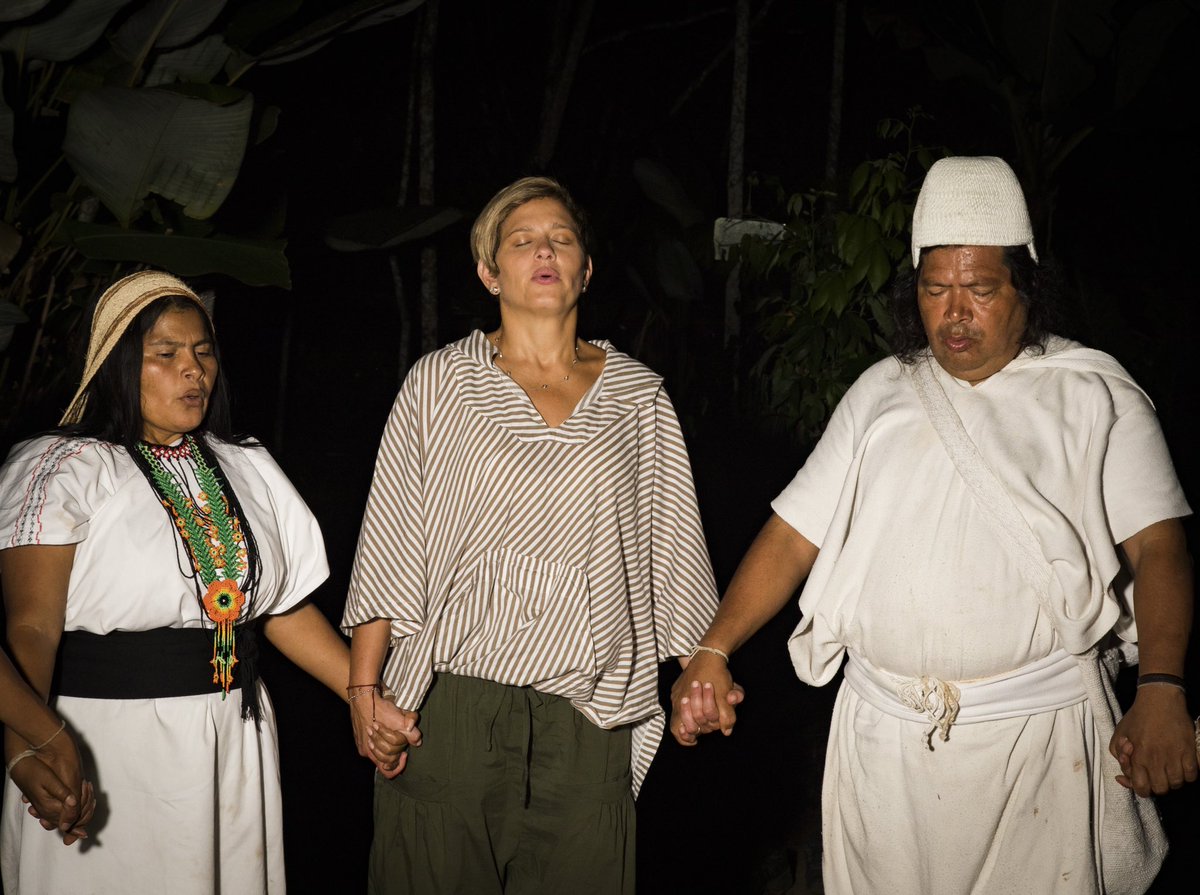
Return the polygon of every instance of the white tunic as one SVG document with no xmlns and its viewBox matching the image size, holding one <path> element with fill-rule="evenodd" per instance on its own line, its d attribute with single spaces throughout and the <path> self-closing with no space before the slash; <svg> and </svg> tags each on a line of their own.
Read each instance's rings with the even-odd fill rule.
<svg viewBox="0 0 1200 895">
<path fill-rule="evenodd" d="M 66 848 L 22 809 L 18 789 L 6 785 L 0 845 L 5 893 L 90 893 L 171 891 L 172 895 L 285 891 L 277 738 L 272 707 L 260 682 L 261 730 L 240 718 L 241 691 L 171 698 L 126 700 L 61 697 L 54 703 L 80 745 L 86 773 L 97 789 L 97 811 L 86 840 Z M 0 474 L 0 548 L 32 544 L 77 544 L 66 606 L 65 629 L 98 633 L 201 626 L 202 614 L 193 582 L 180 571 L 190 566 L 169 519 L 152 488 L 122 448 L 88 439 L 41 437 L 16 446 Z M 213 449 L 251 525 L 261 560 L 261 579 L 252 599 L 254 616 L 284 612 L 313 591 L 329 574 L 317 521 L 265 449 L 212 443 Z"/>
<path fill-rule="evenodd" d="M 888 358 L 867 371 L 845 396 L 809 461 L 771 506 L 786 521 L 821 550 L 799 603 L 804 617 L 789 644 L 797 674 L 809 684 L 825 684 L 835 675 L 847 648 L 892 675 L 962 681 L 999 675 L 1042 659 L 1059 647 L 1081 653 L 1112 629 L 1133 641 L 1137 639 L 1128 606 L 1113 584 L 1120 567 L 1114 545 L 1154 522 L 1189 514 L 1150 402 L 1114 359 L 1055 339 L 1044 356 L 1025 354 L 974 388 L 932 365 L 969 434 L 1009 487 L 1055 571 L 1055 593 L 1071 623 L 1062 642 L 966 489 L 898 362 Z M 1096 744 L 1087 702 L 1026 717 L 953 726 L 949 741 L 925 745 L 925 725 L 884 714 L 843 685 L 834 716 L 826 767 L 823 801 L 827 892 L 906 891 L 933 893 L 1061 891 L 1087 893 L 1097 891 L 1092 825 Z"/>
</svg>

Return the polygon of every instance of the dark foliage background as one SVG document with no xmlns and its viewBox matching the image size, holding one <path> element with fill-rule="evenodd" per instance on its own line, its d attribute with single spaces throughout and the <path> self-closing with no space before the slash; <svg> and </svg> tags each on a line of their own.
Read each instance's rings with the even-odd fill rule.
<svg viewBox="0 0 1200 895">
<path fill-rule="evenodd" d="M 422 246 L 437 249 L 438 344 L 495 324 L 494 312 L 475 276 L 465 236 L 473 216 L 498 186 L 543 169 L 563 180 L 592 214 L 599 239 L 581 334 L 608 338 L 663 373 L 687 429 L 701 506 L 719 583 L 723 585 L 768 512 L 769 501 L 803 462 L 808 447 L 758 403 L 749 365 L 762 349 L 752 289 L 742 293 L 742 336 L 726 346 L 722 325 L 727 263 L 711 261 L 711 221 L 726 213 L 733 2 L 606 0 L 592 10 L 554 151 L 543 166 L 535 161 L 545 93 L 564 73 L 546 68 L 584 4 L 441 2 L 436 43 L 435 201 L 463 211 L 460 222 L 394 252 L 406 295 L 399 304 L 386 252 L 333 252 L 323 238 L 335 217 L 394 202 L 400 191 L 417 14 L 351 36 L 292 66 L 251 70 L 246 86 L 282 110 L 277 136 L 248 154 L 234 199 L 220 214 L 231 219 L 285 194 L 293 289 L 251 288 L 214 276 L 218 323 L 240 427 L 263 437 L 316 512 L 326 536 L 333 574 L 314 599 L 332 620 L 338 620 L 375 451 L 402 370 L 419 352 L 415 326 Z M 876 124 L 920 106 L 922 141 L 962 154 L 997 154 L 1041 173 L 1039 247 L 1062 264 L 1069 277 L 1068 333 L 1118 356 L 1155 400 L 1187 493 L 1198 493 L 1194 357 L 1199 318 L 1192 287 L 1196 194 L 1190 130 L 1197 20 L 1194 3 L 1116 2 L 1038 4 L 1113 23 L 1140 22 L 1154 7 L 1170 7 L 1170 33 L 1151 31 L 1144 82 L 1127 103 L 1116 105 L 1118 55 L 1090 43 L 1082 89 L 1067 102 L 1013 106 L 1004 97 L 1036 96 L 1055 80 L 1050 64 L 1024 83 L 1002 38 L 988 45 L 975 12 L 998 15 L 1002 3 L 847 3 L 840 151 L 833 181 L 825 179 L 836 2 L 755 1 L 749 62 L 744 169 L 763 185 L 750 192 L 749 212 L 783 219 L 771 182 L 788 192 L 820 187 L 842 192 L 853 167 L 890 150 L 876 135 Z M 639 886 L 643 892 L 819 892 L 819 782 L 834 688 L 806 689 L 791 671 L 783 643 L 798 617 L 790 607 L 737 654 L 733 667 L 749 692 L 736 735 L 687 750 L 665 741 L 639 799 Z M 268 654 L 265 672 L 279 714 L 290 886 L 293 892 L 362 891 L 370 828 L 370 767 L 354 754 L 345 711 L 331 694 Z M 1154 893 L 1191 891 L 1196 874 L 1197 786 L 1159 801 L 1176 847 Z M 640 159 L 670 173 L 701 215 L 686 226 L 650 198 L 634 173 Z M 665 294 L 659 257 L 672 239 L 688 248 L 701 288 L 684 299 Z M 1027 134 L 1071 136 L 1086 126 L 1088 134 L 1048 175 Z M 23 420 L 26 433 L 53 421 L 58 408 L 47 405 Z M 946 46 L 960 47 L 980 71 L 947 57 Z"/>
</svg>

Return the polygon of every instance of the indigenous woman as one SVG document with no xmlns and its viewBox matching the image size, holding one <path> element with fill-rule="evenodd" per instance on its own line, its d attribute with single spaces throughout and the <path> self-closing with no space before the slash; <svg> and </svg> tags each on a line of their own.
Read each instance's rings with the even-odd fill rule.
<svg viewBox="0 0 1200 895">
<path fill-rule="evenodd" d="M 328 575 L 322 539 L 315 519 L 269 454 L 253 441 L 233 439 L 210 313 L 191 289 L 172 275 L 147 270 L 119 281 L 102 295 L 96 308 L 82 382 L 57 432 L 16 446 L 0 474 L 0 560 L 11 654 L 40 695 L 54 694 L 58 711 L 79 739 L 98 793 L 98 807 L 84 849 L 58 849 L 19 808 L 19 795 L 9 786 L 3 808 L 3 882 L 8 893 L 118 892 L 229 893 L 281 892 L 285 888 L 276 730 L 270 701 L 254 670 L 256 626 L 289 658 L 341 695 L 348 676 L 348 649 L 317 608 L 304 600 Z M 8 755 L 21 747 L 9 732 Z"/>
<path fill-rule="evenodd" d="M 715 609 L 715 589 L 681 430 L 659 376 L 604 340 L 584 341 L 576 333 L 578 303 L 594 272 L 583 216 L 566 190 L 548 178 L 524 178 L 499 191 L 477 218 L 470 236 L 479 279 L 499 304 L 500 325 L 488 334 L 478 331 L 419 360 L 404 382 L 386 425 L 362 529 L 343 623 L 352 633 L 351 693 L 372 695 L 351 704 L 362 730 L 373 702 L 379 724 L 403 728 L 390 703 L 374 698 L 377 687 L 394 690 L 396 707 L 420 711 L 421 739 L 396 772 L 377 774 L 369 891 L 471 893 L 632 892 L 634 883 L 634 797 L 663 733 L 664 715 L 657 701 L 657 664 L 671 656 L 687 656 Z"/>
</svg>

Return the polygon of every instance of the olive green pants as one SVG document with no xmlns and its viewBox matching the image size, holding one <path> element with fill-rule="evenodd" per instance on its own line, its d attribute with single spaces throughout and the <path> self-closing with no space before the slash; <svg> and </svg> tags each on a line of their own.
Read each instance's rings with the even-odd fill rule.
<svg viewBox="0 0 1200 895">
<path fill-rule="evenodd" d="M 375 829 L 371 852 L 368 890 L 371 895 L 554 895 L 633 893 L 635 881 L 635 814 L 630 785 L 630 729 L 602 730 L 587 720 L 563 698 L 474 678 L 440 674 L 421 709 L 422 746 L 411 749 L 405 773 L 390 781 L 376 775 L 374 813 Z"/>
</svg>

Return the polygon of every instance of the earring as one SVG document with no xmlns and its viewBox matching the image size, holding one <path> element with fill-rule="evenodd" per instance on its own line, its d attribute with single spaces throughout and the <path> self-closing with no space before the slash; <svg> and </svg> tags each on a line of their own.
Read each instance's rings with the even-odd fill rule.
<svg viewBox="0 0 1200 895">
<path fill-rule="evenodd" d="M 581 292 L 586 292 L 588 288 L 588 284 L 589 283 L 585 282 L 582 287 Z"/>
<path fill-rule="evenodd" d="M 500 287 L 498 285 L 494 285 L 490 287 L 490 292 L 495 295 L 499 295 L 500 291 Z"/>
</svg>

